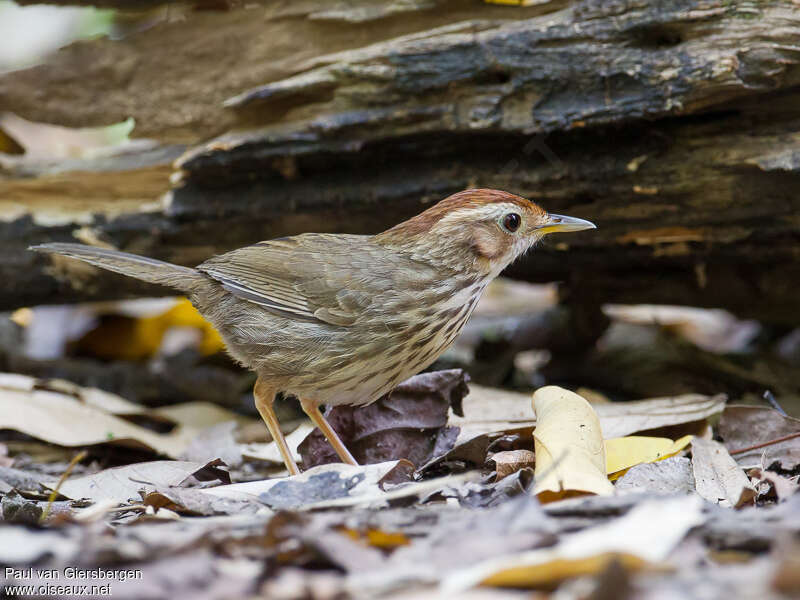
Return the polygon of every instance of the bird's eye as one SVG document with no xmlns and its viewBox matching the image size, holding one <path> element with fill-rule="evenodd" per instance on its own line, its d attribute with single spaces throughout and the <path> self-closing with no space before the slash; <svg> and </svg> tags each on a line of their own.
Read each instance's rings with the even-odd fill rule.
<svg viewBox="0 0 800 600">
<path fill-rule="evenodd" d="M 503 229 L 511 233 L 515 232 L 520 227 L 521 223 L 521 218 L 519 214 L 515 213 L 509 213 L 503 217 L 502 224 Z"/>
</svg>

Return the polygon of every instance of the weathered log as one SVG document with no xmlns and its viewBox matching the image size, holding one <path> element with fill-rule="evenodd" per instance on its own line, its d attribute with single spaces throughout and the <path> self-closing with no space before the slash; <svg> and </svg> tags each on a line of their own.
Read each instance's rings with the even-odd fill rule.
<svg viewBox="0 0 800 600">
<path fill-rule="evenodd" d="M 774 0 L 761 3 L 684 0 L 657 3 L 643 0 L 611 4 L 593 1 L 508 10 L 462 2 L 421 3 L 404 13 L 381 16 L 356 35 L 351 18 L 321 18 L 310 2 L 296 8 L 264 9 L 266 33 L 246 60 L 232 60 L 240 45 L 225 49 L 221 35 L 209 35 L 207 78 L 163 86 L 167 103 L 151 103 L 161 81 L 152 65 L 156 36 L 189 36 L 217 27 L 251 41 L 253 8 L 191 15 L 184 24 L 166 23 L 122 42 L 92 41 L 69 46 L 47 65 L 0 77 L 0 105 L 30 118 L 79 125 L 118 120 L 139 109 L 139 132 L 164 144 L 195 144 L 178 162 L 179 180 L 171 191 L 165 174 L 162 196 L 152 190 L 137 199 L 146 210 L 113 211 L 114 204 L 137 198 L 134 189 L 91 192 L 104 209 L 92 218 L 69 218 L 70 203 L 65 203 L 59 223 L 37 218 L 36 200 L 44 205 L 58 197 L 58 185 L 39 190 L 12 172 L 0 182 L 0 196 L 13 197 L 28 184 L 30 211 L 0 223 L 0 274 L 9 284 L 0 298 L 0 307 L 154 291 L 114 276 L 80 271 L 25 253 L 26 244 L 48 240 L 99 239 L 124 249 L 191 265 L 217 252 L 266 238 L 306 231 L 376 232 L 452 192 L 474 185 L 504 188 L 533 198 L 548 209 L 595 220 L 599 230 L 547 242 L 509 274 L 534 281 L 560 280 L 575 303 L 662 302 L 725 307 L 740 315 L 798 324 L 796 281 L 800 280 L 800 201 L 800 14 L 791 2 Z M 147 64 L 142 80 L 132 80 L 122 91 L 103 70 L 121 75 L 126 59 Z M 75 88 L 61 104 L 30 102 L 35 85 Z M 200 64 L 199 49 L 188 43 L 187 51 L 163 60 Z M 85 174 L 74 170 L 60 175 L 65 188 L 84 182 Z M 109 57 L 102 67 L 87 67 L 86 55 L 101 52 Z M 103 177 L 113 180 L 130 169 L 106 164 Z M 97 106 L 83 106 L 84 92 L 104 99 Z M 119 93 L 125 94 L 127 113 L 119 109 Z M 450 12 L 429 9 L 432 4 L 455 9 Z M 206 143 L 198 143 L 219 131 L 228 131 Z M 193 97 L 184 85 L 199 86 Z M 44 187 L 47 174 L 34 180 Z"/>
</svg>

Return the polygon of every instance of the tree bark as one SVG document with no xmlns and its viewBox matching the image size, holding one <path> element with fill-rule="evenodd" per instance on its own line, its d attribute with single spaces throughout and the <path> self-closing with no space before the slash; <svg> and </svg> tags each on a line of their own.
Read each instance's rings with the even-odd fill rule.
<svg viewBox="0 0 800 600">
<path fill-rule="evenodd" d="M 0 274 L 8 284 L 0 299 L 0 308 L 156 292 L 154 288 L 27 253 L 25 246 L 43 241 L 100 240 L 122 249 L 192 265 L 210 255 L 259 240 L 306 231 L 377 232 L 467 186 L 497 187 L 527 196 L 551 211 L 595 220 L 598 230 L 551 239 L 508 273 L 532 281 L 564 281 L 563 292 L 573 303 L 646 302 L 726 307 L 739 315 L 798 325 L 796 283 L 800 278 L 800 66 L 800 12 L 792 1 L 702 1 L 554 2 L 526 9 L 453 1 L 356 4 L 337 11 L 321 1 L 234 8 L 226 12 L 192 12 L 180 23 L 166 21 L 121 41 L 98 40 L 71 45 L 42 66 L 0 76 L 0 106 L 27 118 L 75 126 L 96 125 L 136 115 L 138 133 L 155 141 L 157 147 L 105 160 L 43 166 L 18 159 L 0 173 L 0 204 L 17 201 L 0 226 Z M 163 54 L 164 44 L 179 41 L 181 51 Z"/>
</svg>

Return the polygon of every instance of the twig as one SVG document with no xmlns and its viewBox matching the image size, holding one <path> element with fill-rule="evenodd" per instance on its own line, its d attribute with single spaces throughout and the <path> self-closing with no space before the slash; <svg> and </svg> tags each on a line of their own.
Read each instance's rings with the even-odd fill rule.
<svg viewBox="0 0 800 600">
<path fill-rule="evenodd" d="M 45 522 L 51 507 L 56 498 L 58 497 L 60 488 L 71 473 L 77 463 L 84 459 L 88 454 L 86 450 L 83 450 L 75 455 L 58 481 L 56 486 L 48 498 L 48 502 L 39 520 L 40 524 Z"/>
<path fill-rule="evenodd" d="M 765 400 L 777 411 L 783 416 L 788 416 L 787 414 L 781 406 L 777 401 L 773 393 L 769 390 L 765 390 L 762 395 Z"/>
<path fill-rule="evenodd" d="M 148 505 L 142 504 L 133 504 L 131 505 L 122 506 L 111 508 L 107 512 L 122 512 L 134 510 L 146 510 Z"/>
<path fill-rule="evenodd" d="M 791 434 L 756 444 L 750 446 L 729 451 L 730 455 L 738 454 L 775 444 L 795 438 L 800 437 L 800 430 Z"/>
</svg>

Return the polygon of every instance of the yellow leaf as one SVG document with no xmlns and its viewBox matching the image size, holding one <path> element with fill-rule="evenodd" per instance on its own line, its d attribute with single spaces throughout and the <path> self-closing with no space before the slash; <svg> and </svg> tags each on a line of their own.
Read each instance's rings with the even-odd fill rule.
<svg viewBox="0 0 800 600">
<path fill-rule="evenodd" d="M 617 560 L 626 570 L 638 570 L 644 567 L 648 563 L 634 555 L 609 552 L 591 556 L 573 559 L 557 559 L 537 565 L 525 565 L 502 570 L 489 576 L 480 583 L 485 586 L 524 588 L 534 588 L 571 578 L 586 575 L 593 575 L 604 571 L 613 560 Z"/>
<path fill-rule="evenodd" d="M 194 327 L 201 330 L 202 334 L 201 342 L 198 349 L 201 353 L 206 355 L 213 354 L 220 351 L 225 347 L 221 337 L 214 327 L 200 315 L 188 299 L 183 299 L 160 318 L 166 322 L 167 326 L 184 327 Z"/>
<path fill-rule="evenodd" d="M 605 440 L 606 464 L 606 472 L 613 481 L 623 475 L 626 470 L 638 464 L 654 462 L 673 456 L 688 446 L 692 439 L 693 435 L 686 435 L 675 441 L 667 438 L 640 436 L 629 436 Z"/>
<path fill-rule="evenodd" d="M 16 310 L 9 316 L 10 320 L 16 324 L 21 327 L 28 327 L 31 323 L 34 317 L 33 311 L 30 308 L 24 307 Z"/>
<path fill-rule="evenodd" d="M 344 527 L 339 530 L 353 540 L 361 542 L 373 547 L 384 549 L 392 549 L 410 544 L 410 540 L 401 532 L 389 532 L 378 529 L 367 529 L 366 531 Z"/>
<path fill-rule="evenodd" d="M 216 330 L 196 310 L 187 299 L 180 299 L 170 309 L 158 315 L 135 318 L 118 314 L 106 315 L 99 326 L 86 334 L 77 343 L 79 348 L 89 351 L 93 355 L 105 358 L 129 360 L 142 360 L 154 355 L 159 351 L 166 332 L 173 327 L 193 328 L 198 330 L 200 339 L 197 349 L 203 354 L 208 355 L 221 351 L 224 347 L 224 343 Z"/>
<path fill-rule="evenodd" d="M 568 390 L 555 386 L 546 386 L 536 391 L 533 396 L 533 405 L 537 420 L 537 425 L 533 432 L 536 460 L 534 493 L 544 502 L 558 499 L 576 492 L 610 495 L 614 489 L 607 477 L 605 451 L 599 419 L 590 404 L 582 397 Z"/>
</svg>

